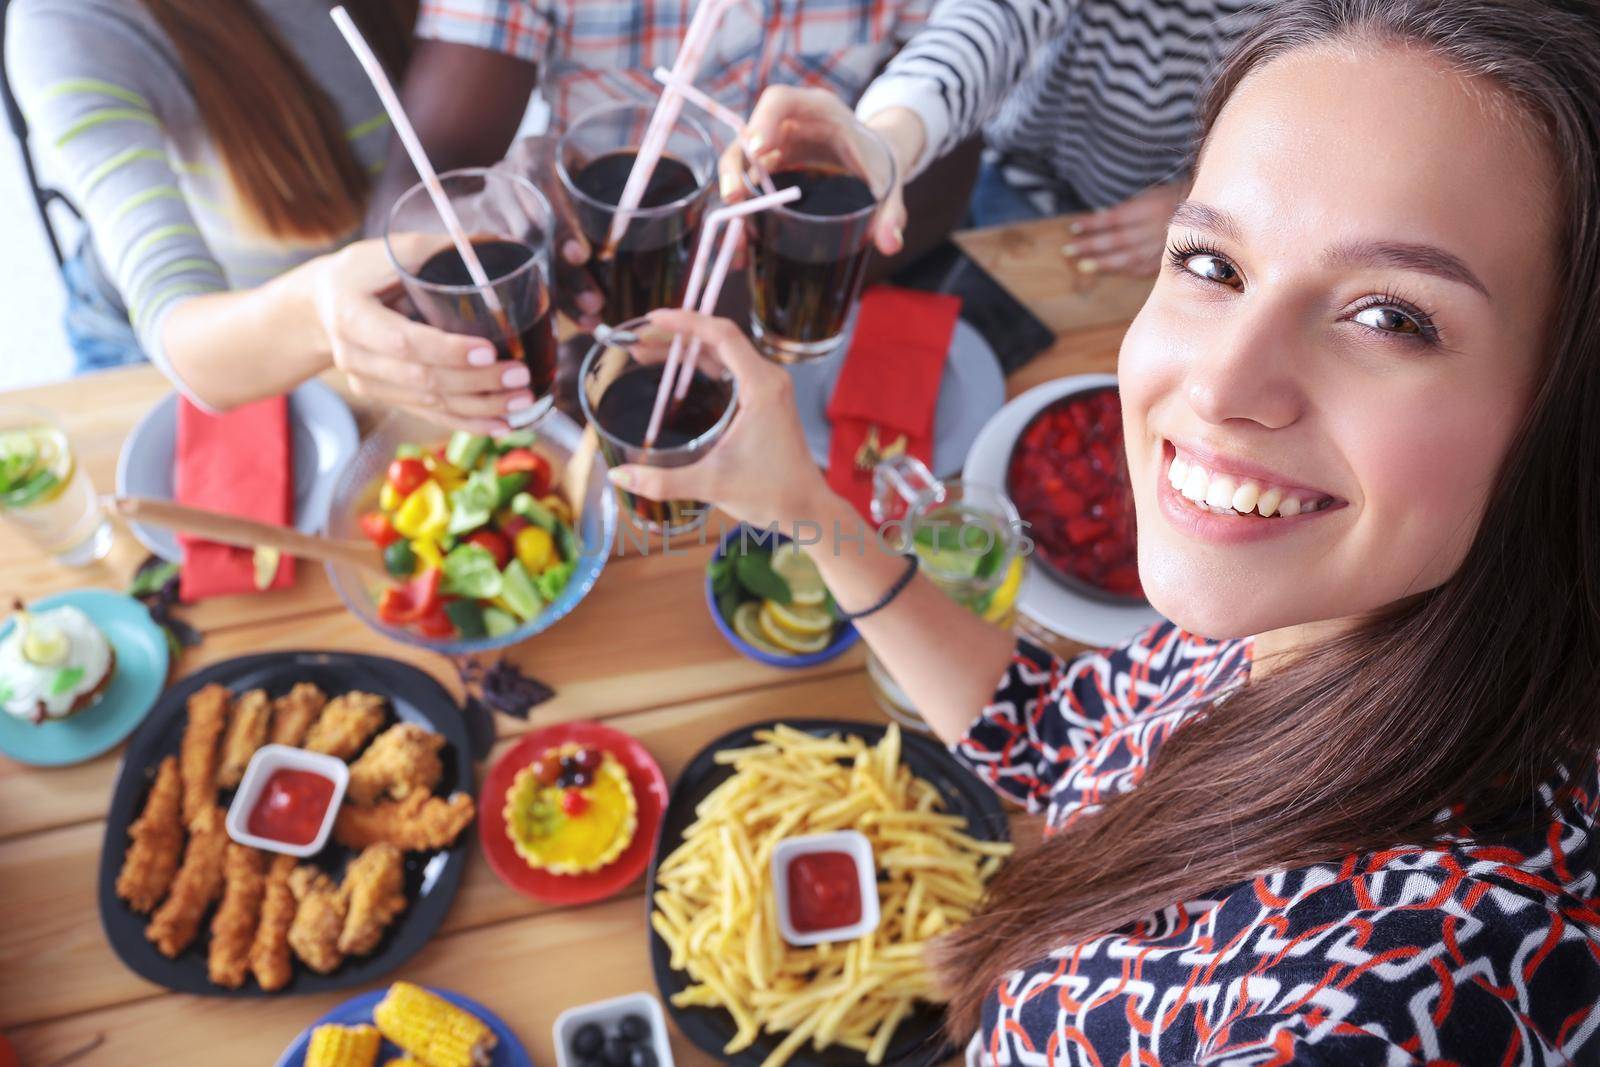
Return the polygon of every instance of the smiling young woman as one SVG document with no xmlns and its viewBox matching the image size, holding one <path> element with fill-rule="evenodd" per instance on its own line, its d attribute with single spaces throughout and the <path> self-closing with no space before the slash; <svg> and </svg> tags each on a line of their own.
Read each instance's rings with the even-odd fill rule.
<svg viewBox="0 0 1600 1067">
<path fill-rule="evenodd" d="M 939 946 L 952 1032 L 990 1063 L 1330 1064 L 1600 1062 L 1600 407 L 1600 5 L 1590 0 L 1281 0 L 1223 68 L 1205 105 L 1194 186 L 1170 223 L 1166 269 L 1123 343 L 1119 376 L 1144 588 L 1168 622 L 1119 647 L 1064 662 L 988 629 L 920 579 L 857 627 L 936 729 L 981 777 L 1047 816 L 1055 833 L 1004 869 L 976 917 Z M 740 377 L 746 404 L 720 447 L 692 468 L 615 472 L 644 494 L 708 498 L 746 521 L 852 521 L 810 467 L 781 372 L 760 363 L 730 325 L 671 312 L 659 321 L 704 337 Z M 896 560 L 823 540 L 810 551 L 845 609 L 874 604 L 903 571 Z"/>
</svg>

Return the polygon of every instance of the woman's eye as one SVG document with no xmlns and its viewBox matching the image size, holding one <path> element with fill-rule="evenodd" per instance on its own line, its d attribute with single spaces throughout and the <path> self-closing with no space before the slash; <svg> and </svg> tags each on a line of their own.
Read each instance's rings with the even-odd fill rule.
<svg viewBox="0 0 1600 1067">
<path fill-rule="evenodd" d="M 1363 309 L 1353 316 L 1354 321 L 1369 328 L 1388 333 L 1415 335 L 1422 335 L 1426 333 L 1424 325 L 1411 315 L 1397 308 L 1390 306 L 1374 306 Z"/>
<path fill-rule="evenodd" d="M 1237 270 L 1223 258 L 1212 254 L 1197 253 L 1184 258 L 1182 262 L 1184 269 L 1204 280 L 1237 288 L 1242 284 Z"/>
</svg>

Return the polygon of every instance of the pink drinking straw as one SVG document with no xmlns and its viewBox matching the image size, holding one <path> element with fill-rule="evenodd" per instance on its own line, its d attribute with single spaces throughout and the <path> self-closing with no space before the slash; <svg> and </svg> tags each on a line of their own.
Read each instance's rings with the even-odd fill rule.
<svg viewBox="0 0 1600 1067">
<path fill-rule="evenodd" d="M 606 248 L 613 250 L 625 231 L 631 215 L 638 207 L 665 146 L 666 141 L 681 112 L 683 96 L 670 87 L 662 93 L 648 125 L 613 218 Z M 674 81 L 691 84 L 702 61 L 704 52 L 726 9 L 740 0 L 702 0 L 691 19 L 671 73 Z"/>
<path fill-rule="evenodd" d="M 701 281 L 710 259 L 710 252 L 715 243 L 718 228 L 725 222 L 798 199 L 802 193 L 796 186 L 773 193 L 760 196 L 716 209 L 708 214 L 702 228 L 682 307 L 691 311 L 700 300 Z M 643 444 L 646 449 L 652 447 L 658 434 L 682 354 L 682 335 L 675 335 L 665 365 Z M 725 278 L 728 269 L 724 266 L 721 275 Z M 716 282 L 719 292 L 722 281 L 720 277 Z M 686 390 L 679 391 L 680 398 Z"/>
<path fill-rule="evenodd" d="M 763 192 L 769 194 L 776 192 L 776 188 L 767 172 L 757 159 L 745 136 L 746 122 L 730 109 L 690 84 L 675 81 L 671 72 L 658 66 L 653 72 L 653 77 L 665 87 L 682 94 L 685 99 L 699 107 L 731 129 L 750 163 Z"/>
<path fill-rule="evenodd" d="M 745 222 L 741 219 L 733 219 L 727 225 L 717 259 L 702 296 L 699 309 L 701 314 L 706 315 L 713 313 L 736 251 L 743 242 L 745 234 Z M 695 338 L 690 345 L 687 355 L 683 360 L 673 398 L 680 401 L 685 397 L 694 374 L 702 344 L 699 338 Z"/>
<path fill-rule="evenodd" d="M 503 308 L 458 218 L 450 204 L 439 180 L 381 64 L 343 6 L 334 6 L 329 14 L 344 37 L 371 81 L 474 283 L 482 292 L 486 305 L 506 334 L 510 333 Z"/>
</svg>

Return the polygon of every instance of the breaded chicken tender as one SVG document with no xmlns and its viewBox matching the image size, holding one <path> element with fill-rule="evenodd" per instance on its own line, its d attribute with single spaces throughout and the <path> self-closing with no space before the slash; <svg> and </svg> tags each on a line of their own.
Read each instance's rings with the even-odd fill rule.
<svg viewBox="0 0 1600 1067">
<path fill-rule="evenodd" d="M 148 914 L 165 897 L 177 870 L 184 843 L 184 834 L 181 813 L 181 792 L 177 758 L 169 755 L 161 763 L 141 814 L 129 827 L 130 843 L 116 882 L 116 893 L 138 914 Z"/>
<path fill-rule="evenodd" d="M 182 862 L 173 881 L 169 895 L 153 915 L 145 935 L 167 957 L 174 958 L 193 942 L 205 912 L 221 891 L 223 882 L 224 853 L 229 842 L 222 810 L 214 804 L 203 810 L 192 823 Z"/>
<path fill-rule="evenodd" d="M 225 687 L 211 683 L 188 698 L 187 721 L 181 741 L 179 757 L 179 771 L 182 784 L 184 824 L 192 829 L 200 816 L 217 803 L 217 771 L 219 759 L 219 741 L 227 724 L 231 695 Z"/>
<path fill-rule="evenodd" d="M 308 731 L 303 747 L 313 751 L 328 754 L 347 761 L 355 757 L 382 726 L 385 719 L 385 701 L 382 697 L 358 691 L 353 691 L 331 699 Z"/>
<path fill-rule="evenodd" d="M 344 925 L 338 941 L 338 950 L 347 955 L 366 955 L 377 946 L 386 927 L 407 907 L 409 902 L 404 890 L 403 854 L 398 847 L 386 842 L 367 846 L 347 867 L 341 887 L 347 907 Z"/>
<path fill-rule="evenodd" d="M 351 766 L 346 797 L 356 804 L 370 804 L 385 796 L 401 800 L 415 790 L 430 794 L 442 775 L 443 768 L 439 753 L 445 742 L 444 736 L 415 723 L 398 723 L 379 735 Z"/>
<path fill-rule="evenodd" d="M 337 968 L 344 958 L 337 946 L 345 920 L 345 900 L 339 889 L 325 872 L 310 866 L 299 866 L 291 873 L 289 884 L 297 903 L 296 913 L 288 933 L 288 941 L 296 956 L 315 972 L 326 974 Z"/>
<path fill-rule="evenodd" d="M 316 684 L 307 682 L 296 683 L 289 693 L 273 701 L 273 712 L 269 738 L 270 743 L 300 747 L 304 742 L 308 731 L 313 723 L 322 712 L 327 702 L 327 697 Z"/>
<path fill-rule="evenodd" d="M 262 990 L 270 992 L 283 988 L 292 976 L 292 960 L 287 936 L 297 910 L 297 904 L 289 883 L 297 864 L 296 857 L 281 854 L 273 857 L 265 882 L 259 920 L 250 950 L 248 960 L 251 971 Z"/>
<path fill-rule="evenodd" d="M 403 800 L 382 802 L 371 806 L 342 805 L 333 832 L 336 841 L 351 848 L 363 848 L 376 843 L 387 842 L 407 851 L 427 851 L 448 847 L 472 820 L 475 804 L 468 793 L 459 792 L 446 799 L 414 791 Z"/>
<path fill-rule="evenodd" d="M 223 745 L 216 783 L 223 789 L 232 789 L 238 786 L 255 751 L 266 742 L 271 716 L 271 701 L 264 690 L 256 689 L 245 693 L 234 703 Z"/>
<path fill-rule="evenodd" d="M 248 969 L 249 953 L 257 928 L 264 892 L 268 855 L 260 850 L 230 841 L 224 863 L 224 886 L 222 900 L 212 920 L 208 954 L 208 972 L 211 982 L 235 990 L 243 984 Z"/>
</svg>

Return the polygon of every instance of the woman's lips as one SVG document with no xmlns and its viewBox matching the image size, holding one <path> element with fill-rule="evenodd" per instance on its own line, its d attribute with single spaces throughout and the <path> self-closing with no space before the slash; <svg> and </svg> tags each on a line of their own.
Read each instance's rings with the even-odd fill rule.
<svg viewBox="0 0 1600 1067">
<path fill-rule="evenodd" d="M 1259 540 L 1289 532 L 1328 513 L 1342 508 L 1346 502 L 1317 490 L 1278 484 L 1270 478 L 1247 477 L 1206 468 L 1195 454 L 1178 450 L 1171 442 L 1163 442 L 1162 466 L 1157 475 L 1157 496 L 1165 519 L 1181 532 L 1196 539 L 1226 544 Z"/>
</svg>

